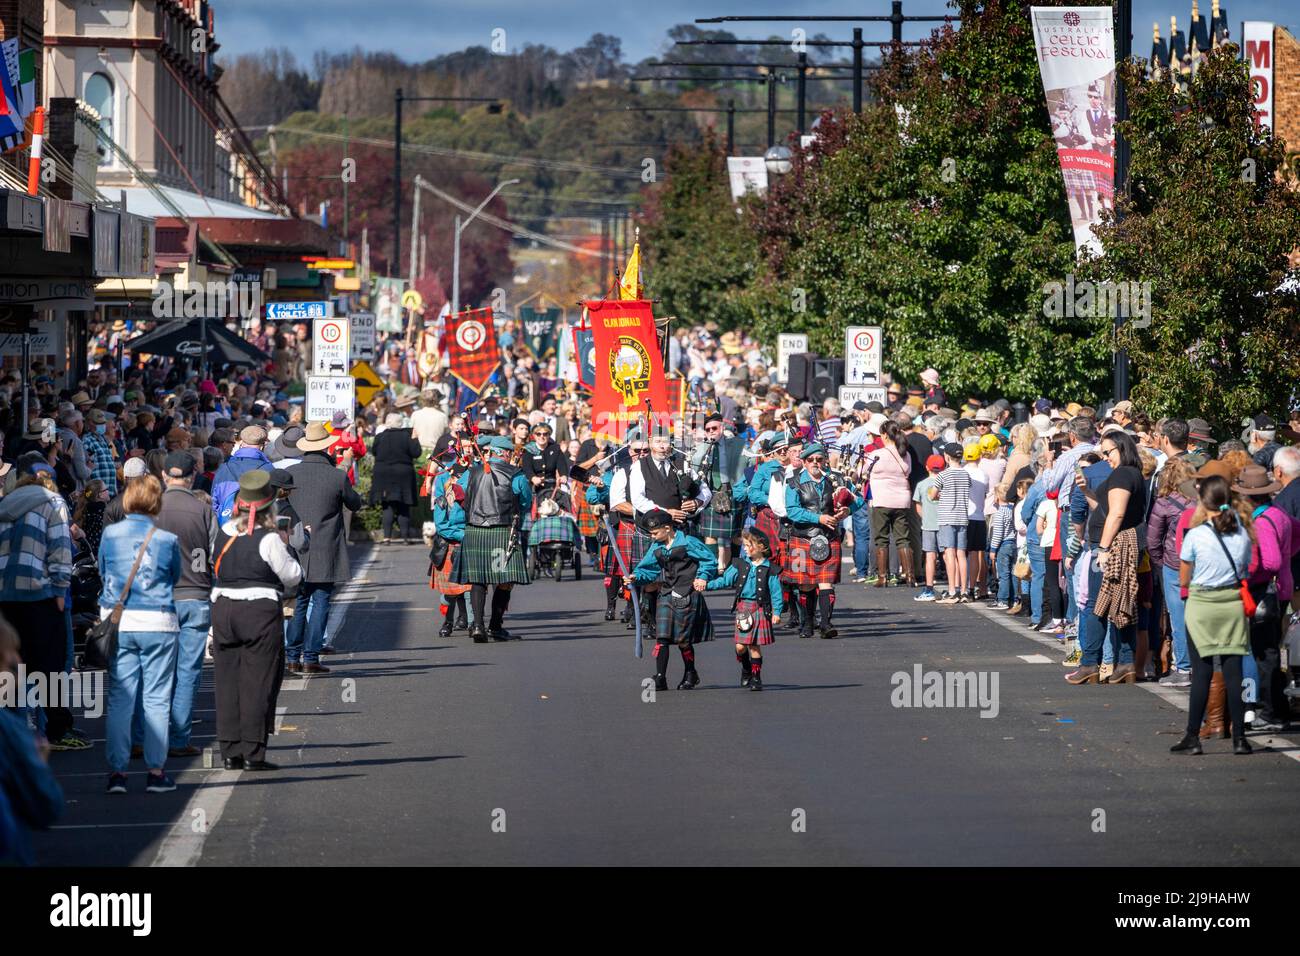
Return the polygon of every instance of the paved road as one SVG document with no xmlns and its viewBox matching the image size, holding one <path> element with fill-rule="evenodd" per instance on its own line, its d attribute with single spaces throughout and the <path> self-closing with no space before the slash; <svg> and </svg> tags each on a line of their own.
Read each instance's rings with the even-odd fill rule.
<svg viewBox="0 0 1300 956">
<path fill-rule="evenodd" d="M 519 590 L 508 625 L 525 640 L 487 645 L 437 637 L 423 548 L 395 546 L 361 554 L 331 678 L 289 682 L 279 702 L 286 712 L 271 756 L 286 769 L 262 775 L 203 770 L 198 758 L 182 765 L 176 794 L 103 797 L 103 751 L 54 755 L 70 801 L 60 829 L 37 840 L 43 863 L 255 865 L 352 864 L 941 864 L 1114 865 L 1295 864 L 1300 852 L 1277 836 L 1277 821 L 1290 817 L 1300 779 L 1300 748 L 1274 737 L 1275 750 L 1237 759 L 1220 740 L 1200 759 L 1168 754 L 1185 720 L 1182 691 L 1151 692 L 1144 686 L 1068 687 L 1055 643 L 1010 626 L 991 611 L 913 604 L 910 591 L 844 585 L 837 613 L 842 639 L 799 641 L 784 630 L 766 657 L 764 693 L 741 691 L 731 645 L 723 639 L 699 649 L 700 689 L 641 699 L 651 662 L 633 658 L 631 633 L 602 621 L 600 580 L 541 582 Z M 976 708 L 895 708 L 892 674 L 922 670 L 997 673 L 998 716 L 983 719 Z M 200 743 L 212 740 L 210 690 L 201 699 Z M 721 627 L 727 597 L 709 598 Z M 681 676 L 674 657 L 669 686 Z"/>
</svg>

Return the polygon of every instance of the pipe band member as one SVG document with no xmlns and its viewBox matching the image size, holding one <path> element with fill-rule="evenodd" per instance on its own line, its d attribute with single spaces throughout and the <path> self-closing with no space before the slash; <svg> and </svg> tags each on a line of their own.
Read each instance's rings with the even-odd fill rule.
<svg viewBox="0 0 1300 956">
<path fill-rule="evenodd" d="M 786 489 L 800 470 L 803 439 L 797 433 L 779 432 L 771 443 L 773 460 L 764 464 L 768 467 L 764 474 L 762 487 L 753 487 L 748 495 L 752 503 L 766 502 L 766 506 L 757 512 L 755 526 L 767 534 L 772 545 L 772 562 L 783 570 L 788 566 L 788 544 L 791 528 L 786 512 Z M 790 626 L 799 630 L 805 609 L 800 606 L 798 592 L 782 574 L 781 585 L 784 605 L 789 610 Z M 758 484 L 759 478 L 757 472 L 753 483 Z"/>
<path fill-rule="evenodd" d="M 803 468 L 786 490 L 786 509 L 790 527 L 787 563 L 782 577 L 799 590 L 807 613 L 803 615 L 800 637 L 811 638 L 814 627 L 813 591 L 816 591 L 816 605 L 820 613 L 820 638 L 833 639 L 838 633 L 831 623 L 834 600 L 834 585 L 839 583 L 841 575 L 841 521 L 864 506 L 864 499 L 850 488 L 841 475 L 826 472 L 827 452 L 822 444 L 814 442 L 804 448 L 802 456 Z"/>
<path fill-rule="evenodd" d="M 774 629 L 784 609 L 780 586 L 772 587 L 773 579 L 780 572 L 769 562 L 770 544 L 765 533 L 752 527 L 740 535 L 747 558 L 738 558 L 718 577 L 708 583 L 707 591 L 738 587 L 731 611 L 735 617 L 734 641 L 737 659 L 741 666 L 741 686 L 761 692 L 763 659 L 761 647 L 775 642 Z"/>
<path fill-rule="evenodd" d="M 220 526 L 214 549 L 212 604 L 213 654 L 217 709 L 217 734 L 226 770 L 273 770 L 278 768 L 266 760 L 267 738 L 273 729 L 276 701 L 284 672 L 284 622 L 281 602 L 283 591 L 301 583 L 303 570 L 286 545 L 288 533 L 274 530 L 271 507 L 276 495 L 269 472 L 256 469 L 241 474 L 231 517 Z M 292 473 L 285 471 L 280 476 L 281 484 Z"/>
<path fill-rule="evenodd" d="M 455 583 L 451 577 L 456 555 L 465 536 L 466 516 L 463 505 L 466 499 L 465 489 L 450 479 L 450 474 L 440 474 L 441 488 L 435 480 L 434 506 L 432 516 L 435 529 L 434 539 L 430 552 L 431 587 L 441 593 L 446 602 L 445 619 L 439 631 L 439 637 L 449 638 L 456 627 L 468 629 L 465 595 L 472 588 L 468 585 Z"/>
<path fill-rule="evenodd" d="M 684 458 L 673 455 L 671 440 L 668 435 L 660 433 L 652 436 L 649 443 L 650 455 L 642 458 L 629 474 L 628 493 L 641 528 L 637 529 L 633 544 L 633 557 L 639 562 L 652 543 L 643 519 L 652 511 L 659 510 L 667 512 L 677 528 L 683 526 L 709 504 L 713 494 L 708 486 L 693 479 L 683 471 Z M 642 611 L 651 627 L 657 624 L 658 584 L 651 584 L 642 589 L 649 599 L 642 604 Z"/>
<path fill-rule="evenodd" d="M 513 585 L 528 583 L 524 551 L 517 537 L 519 523 L 533 500 L 529 484 L 520 467 L 511 465 L 507 460 L 514 450 L 514 441 L 503 436 L 481 436 L 479 442 L 482 458 L 459 477 L 456 482 L 465 490 L 466 527 L 461 545 L 457 550 L 452 575 L 453 583 L 469 585 L 474 620 L 470 633 L 476 643 L 510 640 L 512 635 L 502 626 Z M 488 585 L 493 585 L 490 618 L 484 618 Z"/>
<path fill-rule="evenodd" d="M 614 459 L 615 465 L 608 475 L 597 479 L 602 487 L 588 488 L 588 502 L 599 503 L 603 491 L 615 528 L 615 541 L 607 542 L 603 555 L 603 570 L 605 575 L 606 601 L 605 620 L 613 620 L 616 602 L 623 585 L 623 573 L 615 556 L 615 547 L 629 570 L 635 567 L 644 553 L 645 543 L 638 549 L 635 509 L 627 493 L 631 471 L 650 450 L 645 438 L 631 437 L 626 451 L 620 451 Z M 623 610 L 622 619 L 630 630 L 636 626 L 631 617 L 631 600 L 629 594 Z"/>
<path fill-rule="evenodd" d="M 700 513 L 699 535 L 706 543 L 718 549 L 720 565 L 728 565 L 744 524 L 746 492 L 744 478 L 744 440 L 728 432 L 725 420 L 721 414 L 713 412 L 704 419 L 705 440 L 698 442 L 692 453 L 692 467 L 704 480 L 713 493 L 711 501 Z"/>
<path fill-rule="evenodd" d="M 695 663 L 694 644 L 713 639 L 712 624 L 702 593 L 717 571 L 716 557 L 702 541 L 675 528 L 673 516 L 661 509 L 653 509 L 644 516 L 643 523 L 652 539 L 648 551 L 634 569 L 628 583 L 656 584 L 666 590 L 665 599 L 657 603 L 655 659 L 656 671 L 654 678 L 656 690 L 666 690 L 668 657 L 674 642 L 679 646 L 686 672 L 676 689 L 694 689 L 700 682 Z"/>
</svg>

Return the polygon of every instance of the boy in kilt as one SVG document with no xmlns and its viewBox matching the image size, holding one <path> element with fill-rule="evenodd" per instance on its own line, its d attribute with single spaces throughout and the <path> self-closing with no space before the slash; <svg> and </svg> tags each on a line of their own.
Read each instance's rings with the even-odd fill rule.
<svg viewBox="0 0 1300 956">
<path fill-rule="evenodd" d="M 459 619 L 459 628 L 468 629 L 465 595 L 471 589 L 469 585 L 455 583 L 451 577 L 456 554 L 465 535 L 466 518 L 464 509 L 465 491 L 459 484 L 446 480 L 449 476 L 445 473 L 438 478 L 444 479 L 440 494 L 435 496 L 432 516 L 435 527 L 435 538 L 430 552 L 431 586 L 445 597 L 445 620 L 439 632 L 440 637 L 449 638 Z"/>
<path fill-rule="evenodd" d="M 774 568 L 769 562 L 770 545 L 766 534 L 754 528 L 742 532 L 741 539 L 748 559 L 738 558 L 717 578 L 708 583 L 707 590 L 719 590 L 738 586 L 732 609 L 735 619 L 734 639 L 737 661 L 742 665 L 741 686 L 754 691 L 762 691 L 761 677 L 763 662 L 761 647 L 775 642 L 773 627 L 779 622 L 783 607 L 780 587 L 770 587 Z"/>
<path fill-rule="evenodd" d="M 800 638 L 811 638 L 814 625 L 813 591 L 821 618 L 820 637 L 828 640 L 838 635 L 831 623 L 834 600 L 834 586 L 839 583 L 841 575 L 841 521 L 864 506 L 864 499 L 850 488 L 841 475 L 826 472 L 827 452 L 821 443 L 812 443 L 805 448 L 802 455 L 803 468 L 786 489 L 786 508 L 790 532 L 782 578 L 799 590 L 805 611 L 800 631 Z"/>
<path fill-rule="evenodd" d="M 470 467 L 456 482 L 465 490 L 466 529 L 461 546 L 457 551 L 452 576 L 453 583 L 469 585 L 474 619 L 470 634 L 475 642 L 508 641 L 512 636 L 502 625 L 514 584 L 529 584 L 524 553 L 519 536 L 519 524 L 532 503 L 530 484 L 520 468 L 507 461 L 514 449 L 514 441 L 503 436 L 483 436 L 478 440 L 485 457 Z M 494 585 L 489 622 L 484 627 L 487 587 Z"/>
<path fill-rule="evenodd" d="M 717 570 L 716 559 L 710 549 L 699 540 L 675 528 L 672 516 L 664 510 L 656 509 L 645 514 L 643 522 L 652 540 L 650 548 L 629 576 L 628 583 L 657 584 L 666 591 L 656 607 L 655 690 L 666 690 L 668 658 L 672 644 L 678 644 L 686 672 L 676 689 L 694 689 L 700 682 L 695 663 L 694 644 L 712 639 L 712 624 L 702 593 Z"/>
</svg>

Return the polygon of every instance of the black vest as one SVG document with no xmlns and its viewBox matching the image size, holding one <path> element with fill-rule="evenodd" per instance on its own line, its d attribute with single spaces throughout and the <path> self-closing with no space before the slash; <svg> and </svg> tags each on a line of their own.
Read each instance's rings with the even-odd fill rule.
<svg viewBox="0 0 1300 956">
<path fill-rule="evenodd" d="M 837 485 L 834 479 L 829 473 L 823 473 L 823 490 L 819 491 L 816 483 L 810 480 L 798 483 L 795 487 L 800 506 L 817 514 L 825 515 L 834 514 L 833 495 Z M 823 527 L 818 523 L 808 524 L 792 521 L 796 534 Z"/>
<path fill-rule="evenodd" d="M 658 463 L 651 457 L 646 457 L 641 460 L 641 472 L 644 482 L 646 496 L 660 508 L 664 510 L 680 508 L 684 499 L 681 476 L 675 470 L 671 459 L 667 460 L 669 474 L 666 479 L 662 473 Z"/>
<path fill-rule="evenodd" d="M 220 559 L 213 577 L 214 586 L 224 588 L 270 587 L 278 591 L 282 590 L 282 583 L 272 568 L 259 554 L 260 543 L 266 535 L 276 533 L 259 527 L 250 535 L 238 535 L 232 540 L 223 530 L 218 532 L 217 546 L 214 552 Z"/>
<path fill-rule="evenodd" d="M 772 565 L 770 559 L 768 563 L 757 568 L 756 581 L 757 602 L 770 619 L 772 615 L 772 607 L 770 593 L 768 585 Z M 752 566 L 743 558 L 737 557 L 734 562 L 738 572 L 738 584 L 731 608 L 734 613 Z"/>
<path fill-rule="evenodd" d="M 693 583 L 698 575 L 698 561 L 690 556 L 684 544 L 673 548 L 661 547 L 656 552 L 656 558 L 663 570 L 663 582 L 668 589 L 680 595 L 693 593 Z"/>
<path fill-rule="evenodd" d="M 482 463 L 476 463 L 470 468 L 465 506 L 467 525 L 478 527 L 511 525 L 520 510 L 519 501 L 512 487 L 512 482 L 519 469 L 502 461 L 493 461 L 490 474 L 485 474 Z"/>
</svg>

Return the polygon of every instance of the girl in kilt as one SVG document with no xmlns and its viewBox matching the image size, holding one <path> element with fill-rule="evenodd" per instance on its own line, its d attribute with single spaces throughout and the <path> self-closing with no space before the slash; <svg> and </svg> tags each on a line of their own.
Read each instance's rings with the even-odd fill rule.
<svg viewBox="0 0 1300 956">
<path fill-rule="evenodd" d="M 767 536 L 762 532 L 752 528 L 742 533 L 741 538 L 748 560 L 740 559 L 732 563 L 721 576 L 708 583 L 707 590 L 718 590 L 739 586 L 731 611 L 736 615 L 734 638 L 737 660 L 741 665 L 741 686 L 754 691 L 762 691 L 761 675 L 763 663 L 762 646 L 775 642 L 773 627 L 779 623 L 783 607 L 779 579 L 776 587 L 770 586 L 774 569 L 768 560 L 770 548 Z"/>
<path fill-rule="evenodd" d="M 712 639 L 711 621 L 702 593 L 718 569 L 714 554 L 702 541 L 674 528 L 672 517 L 664 510 L 656 509 L 645 513 L 643 521 L 652 539 L 650 549 L 637 565 L 628 579 L 628 585 L 659 583 L 662 591 L 656 609 L 655 690 L 666 690 L 668 657 L 673 643 L 679 646 L 686 673 L 676 689 L 694 689 L 700 681 L 695 664 L 694 644 Z"/>
<path fill-rule="evenodd" d="M 436 500 L 433 512 L 435 538 L 430 553 L 431 587 L 443 595 L 446 603 L 441 606 L 446 618 L 438 634 L 444 638 L 450 637 L 455 626 L 468 629 L 465 594 L 470 591 L 470 585 L 454 583 L 451 576 L 456 554 L 465 535 L 464 489 L 454 482 L 447 481 L 442 493 Z"/>
<path fill-rule="evenodd" d="M 798 589 L 804 609 L 800 638 L 812 637 L 814 609 L 813 593 L 816 592 L 816 606 L 821 616 L 820 637 L 827 639 L 837 637 L 837 630 L 831 626 L 835 586 L 841 578 L 841 521 L 864 506 L 865 501 L 838 476 L 826 473 L 827 451 L 821 443 L 812 443 L 806 447 L 802 455 L 804 467 L 786 489 L 786 510 L 791 526 L 782 579 Z"/>
</svg>

